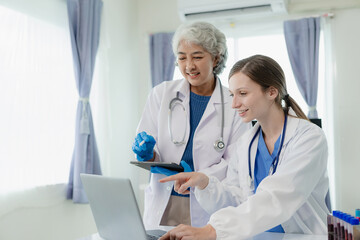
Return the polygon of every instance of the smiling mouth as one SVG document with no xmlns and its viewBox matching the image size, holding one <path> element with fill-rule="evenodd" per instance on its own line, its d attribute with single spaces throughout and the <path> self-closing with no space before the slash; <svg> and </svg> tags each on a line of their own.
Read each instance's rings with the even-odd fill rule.
<svg viewBox="0 0 360 240">
<path fill-rule="evenodd" d="M 245 109 L 243 110 L 238 110 L 238 111 L 240 114 L 244 113 L 250 109 Z"/>
<path fill-rule="evenodd" d="M 186 73 L 190 76 L 193 77 L 199 75 L 201 73 L 197 72 L 199 73 Z"/>
</svg>

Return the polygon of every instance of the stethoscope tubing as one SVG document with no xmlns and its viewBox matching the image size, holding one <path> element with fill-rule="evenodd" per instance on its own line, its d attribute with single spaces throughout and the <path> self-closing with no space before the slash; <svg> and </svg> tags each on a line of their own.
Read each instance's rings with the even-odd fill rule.
<svg viewBox="0 0 360 240">
<path fill-rule="evenodd" d="M 172 120 L 172 111 L 175 105 L 178 104 L 179 104 L 184 112 L 186 120 L 187 118 L 187 114 L 185 108 L 181 103 L 182 103 L 182 101 L 179 97 L 179 92 L 177 92 L 177 96 L 171 100 L 169 104 L 168 119 L 168 128 L 170 136 L 171 141 L 176 145 L 180 145 L 185 144 L 185 137 L 187 129 L 187 124 L 185 124 L 185 128 L 183 136 L 181 141 L 178 141 L 174 140 L 172 133 Z M 177 101 L 181 102 L 179 103 L 175 102 Z"/>
<path fill-rule="evenodd" d="M 276 156 L 271 165 L 272 167 L 272 174 L 274 174 L 276 172 L 279 161 L 279 157 L 281 152 L 284 141 L 287 123 L 287 115 L 285 112 L 285 117 L 283 129 L 282 133 L 281 140 L 278 152 Z M 251 180 L 252 182 L 253 180 L 251 164 L 251 147 L 255 139 L 261 130 L 261 125 L 256 132 L 254 136 L 250 142 L 248 150 L 248 164 L 249 176 Z"/>
<path fill-rule="evenodd" d="M 179 92 L 178 90 L 176 97 L 172 99 L 169 103 L 168 122 L 168 128 L 171 140 L 175 145 L 180 145 L 185 144 L 185 137 L 187 129 L 185 126 L 185 130 L 183 138 L 181 141 L 178 141 L 174 140 L 172 132 L 172 113 L 173 107 L 177 104 L 181 105 L 184 112 L 185 112 L 186 118 L 187 116 L 185 109 L 185 108 L 182 104 L 183 101 L 179 98 Z M 215 76 L 215 77 L 218 81 L 220 89 L 221 101 L 221 105 L 222 109 L 221 114 L 221 129 L 220 136 L 219 140 L 215 140 L 214 146 L 216 150 L 220 151 L 225 147 L 225 143 L 223 142 L 224 124 L 225 117 L 224 108 L 224 97 L 222 85 L 220 79 Z M 178 100 L 181 103 L 177 103 Z"/>
<path fill-rule="evenodd" d="M 224 96 L 221 81 L 220 83 L 220 79 L 218 79 L 219 84 L 220 88 L 221 99 L 222 111 L 221 129 L 220 141 L 223 141 L 223 137 L 224 125 L 224 120 L 225 116 L 224 109 Z"/>
</svg>

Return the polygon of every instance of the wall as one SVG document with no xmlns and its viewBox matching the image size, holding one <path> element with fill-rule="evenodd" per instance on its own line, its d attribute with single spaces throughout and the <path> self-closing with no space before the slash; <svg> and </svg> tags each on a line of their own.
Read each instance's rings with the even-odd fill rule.
<svg viewBox="0 0 360 240">
<path fill-rule="evenodd" d="M 53 240 L 76 239 L 97 232 L 96 227 L 88 204 L 73 204 L 71 200 L 65 200 L 66 184 L 58 184 L 56 185 L 39 187 L 19 192 L 14 192 L 5 196 L 0 196 L 0 239 L 5 240 L 16 240 L 20 239 L 37 240 Z"/>
<path fill-rule="evenodd" d="M 341 210 L 352 213 L 355 208 L 360 208 L 359 174 L 360 164 L 360 151 L 359 144 L 360 128 L 357 124 L 360 120 L 360 113 L 359 109 L 360 97 L 359 93 L 360 85 L 360 78 L 358 73 L 359 65 L 360 45 L 359 47 L 360 31 L 358 24 L 360 21 L 360 8 L 336 11 L 336 16 L 333 21 L 332 28 L 332 39 L 334 47 L 333 65 L 334 79 L 332 92 L 333 98 L 334 143 L 335 165 L 336 207 Z"/>
<path fill-rule="evenodd" d="M 91 101 L 94 102 L 93 109 L 98 112 L 93 114 L 95 123 L 96 135 L 102 162 L 102 168 L 105 175 L 130 177 L 132 175 L 128 167 L 128 163 L 133 156 L 131 146 L 137 123 L 137 110 L 133 107 L 138 104 L 138 98 L 135 93 L 138 91 L 139 85 L 137 81 L 139 69 L 137 43 L 137 20 L 136 16 L 137 6 L 136 1 L 128 0 L 105 0 L 103 9 L 100 41 L 98 57 L 96 61 L 97 66 L 97 82 L 92 83 L 97 87 L 98 92 L 92 92 Z"/>
<path fill-rule="evenodd" d="M 145 87 L 140 89 L 139 100 L 139 113 L 141 113 L 145 103 L 148 94 L 151 87 L 150 59 L 149 52 L 149 35 L 153 33 L 164 32 L 174 32 L 181 22 L 177 13 L 177 6 L 176 1 L 160 0 L 138 0 L 138 18 L 139 26 L 138 30 L 139 46 L 139 65 L 142 66 L 142 70 L 140 73 L 139 84 Z"/>
</svg>

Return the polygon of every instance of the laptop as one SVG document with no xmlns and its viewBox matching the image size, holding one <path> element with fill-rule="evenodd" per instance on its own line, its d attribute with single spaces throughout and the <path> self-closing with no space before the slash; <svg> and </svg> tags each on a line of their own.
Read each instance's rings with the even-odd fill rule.
<svg viewBox="0 0 360 240">
<path fill-rule="evenodd" d="M 128 179 L 106 177 L 98 175 L 86 174 L 80 174 L 80 175 L 92 212 L 100 237 L 106 240 L 134 239 L 138 240 L 157 239 L 167 232 L 160 230 L 153 230 L 146 232 L 142 220 L 130 180 Z"/>
</svg>

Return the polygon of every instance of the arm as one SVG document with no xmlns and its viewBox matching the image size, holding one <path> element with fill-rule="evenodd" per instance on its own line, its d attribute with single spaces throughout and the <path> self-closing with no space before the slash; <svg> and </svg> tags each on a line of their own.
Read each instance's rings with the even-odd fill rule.
<svg viewBox="0 0 360 240">
<path fill-rule="evenodd" d="M 174 186 L 174 190 L 181 194 L 189 194 L 189 187 L 195 187 L 195 195 L 204 210 L 211 214 L 220 209 L 224 207 L 231 206 L 236 206 L 240 204 L 243 198 L 241 189 L 239 185 L 238 175 L 237 159 L 234 154 L 234 158 L 230 162 L 230 163 L 226 180 L 220 182 L 216 177 L 212 176 L 208 176 L 200 172 L 182 173 L 177 174 L 172 176 L 161 179 L 160 182 L 164 183 L 170 181 L 175 181 Z M 231 147 L 235 147 L 234 143 Z"/>
<path fill-rule="evenodd" d="M 174 239 L 178 240 L 182 239 L 211 240 L 216 240 L 216 233 L 214 228 L 210 225 L 209 224 L 203 227 L 199 228 L 188 226 L 181 224 L 180 225 L 166 233 L 165 235 L 158 239 L 161 240 L 170 240 L 170 239 L 174 240 Z"/>
<path fill-rule="evenodd" d="M 213 176 L 209 176 L 209 184 L 203 189 L 199 188 L 195 188 L 195 196 L 197 200 L 204 209 L 210 214 L 211 214 L 222 208 L 230 206 L 237 206 L 245 200 L 247 196 L 243 193 L 243 189 L 240 187 L 239 180 L 239 176 L 244 173 L 239 173 L 238 160 L 236 149 L 240 148 L 240 152 L 244 145 L 239 146 L 239 142 L 235 143 L 228 147 L 231 152 L 232 150 L 232 157 L 229 161 L 229 164 L 227 170 L 226 178 L 222 181 Z"/>
<path fill-rule="evenodd" d="M 138 134 L 144 131 L 148 134 L 152 136 L 155 140 L 157 143 L 158 137 L 158 117 L 161 104 L 163 88 L 161 84 L 159 86 L 152 89 L 149 95 L 144 108 L 140 121 L 137 128 L 137 134 Z M 159 161 L 159 155 L 157 154 L 158 150 L 156 144 L 153 150 L 153 155 L 152 159 L 149 160 L 151 161 Z M 136 144 L 136 139 L 135 142 Z"/>
<path fill-rule="evenodd" d="M 294 214 L 306 201 L 326 171 L 327 159 L 327 145 L 325 137 L 323 133 L 320 129 L 309 128 L 305 131 L 297 134 L 282 155 L 283 155 L 282 163 L 275 174 L 264 179 L 260 184 L 256 193 L 248 198 L 248 200 L 237 207 L 228 207 L 220 210 L 212 215 L 209 222 L 216 230 L 218 238 L 223 239 L 233 239 L 249 237 L 269 229 L 291 218 Z"/>
</svg>

